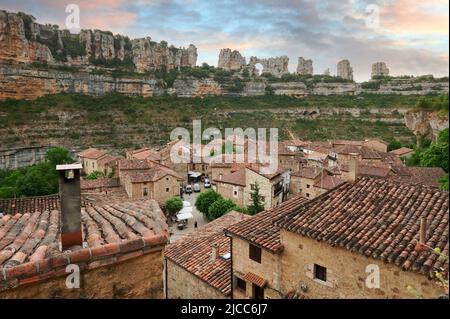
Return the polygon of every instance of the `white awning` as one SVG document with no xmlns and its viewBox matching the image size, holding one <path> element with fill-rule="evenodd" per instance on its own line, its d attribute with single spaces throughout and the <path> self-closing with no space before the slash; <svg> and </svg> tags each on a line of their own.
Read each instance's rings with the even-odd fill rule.
<svg viewBox="0 0 450 319">
<path fill-rule="evenodd" d="M 177 219 L 178 221 L 185 220 L 193 218 L 193 216 L 191 212 L 184 212 L 186 213 L 181 213 L 177 214 Z"/>
<path fill-rule="evenodd" d="M 201 176 L 201 173 L 199 172 L 189 171 L 188 175 L 192 177 L 193 178 L 197 178 Z"/>
<path fill-rule="evenodd" d="M 191 203 L 187 201 L 183 201 L 183 208 L 190 207 L 191 207 Z"/>
</svg>

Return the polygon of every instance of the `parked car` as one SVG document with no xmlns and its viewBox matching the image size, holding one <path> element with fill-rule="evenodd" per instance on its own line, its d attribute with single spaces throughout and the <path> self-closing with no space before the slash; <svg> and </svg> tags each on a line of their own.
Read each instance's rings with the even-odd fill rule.
<svg viewBox="0 0 450 319">
<path fill-rule="evenodd" d="M 209 179 L 205 178 L 204 183 L 204 187 L 206 188 L 210 188 L 211 186 Z"/>
<path fill-rule="evenodd" d="M 193 191 L 196 192 L 200 192 L 201 190 L 200 185 L 197 183 L 195 183 L 193 187 Z"/>
<path fill-rule="evenodd" d="M 187 185 L 185 188 L 185 193 L 188 194 L 192 194 L 192 186 L 191 185 Z"/>
</svg>

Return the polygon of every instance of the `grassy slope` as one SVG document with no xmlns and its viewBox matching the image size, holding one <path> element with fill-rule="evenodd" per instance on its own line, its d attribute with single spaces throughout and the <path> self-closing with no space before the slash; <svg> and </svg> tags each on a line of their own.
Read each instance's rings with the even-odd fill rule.
<svg viewBox="0 0 450 319">
<path fill-rule="evenodd" d="M 371 115 L 367 110 L 371 108 L 393 109 L 398 108 L 411 108 L 416 104 L 418 97 L 410 96 L 365 95 L 356 97 L 334 96 L 311 96 L 304 99 L 296 99 L 284 96 L 270 96 L 239 98 L 213 97 L 202 99 L 197 98 L 189 99 L 185 98 L 163 97 L 154 98 L 128 97 L 116 94 L 97 98 L 88 96 L 59 94 L 44 97 L 33 101 L 21 101 L 9 100 L 0 102 L 0 146 L 16 146 L 22 144 L 44 144 L 49 140 L 66 145 L 107 144 L 116 147 L 129 147 L 144 144 L 160 144 L 168 140 L 170 131 L 175 127 L 180 126 L 190 128 L 194 119 L 202 119 L 203 128 L 214 126 L 222 129 L 226 127 L 278 127 L 283 138 L 287 137 L 288 129 L 303 139 L 350 138 L 379 137 L 387 139 L 394 137 L 410 141 L 414 136 L 403 124 L 392 124 L 376 121 L 377 115 Z M 347 115 L 322 116 L 317 119 L 303 119 L 283 113 L 273 113 L 268 109 L 292 109 L 297 107 L 342 108 L 364 108 L 362 119 L 357 119 Z M 79 115 L 63 124 L 57 114 L 62 112 Z M 224 110 L 230 110 L 234 113 L 223 116 Z"/>
</svg>

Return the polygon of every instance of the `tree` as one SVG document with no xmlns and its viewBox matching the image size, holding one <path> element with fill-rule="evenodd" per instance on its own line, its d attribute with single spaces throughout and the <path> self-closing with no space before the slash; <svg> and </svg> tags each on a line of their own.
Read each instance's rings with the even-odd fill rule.
<svg viewBox="0 0 450 319">
<path fill-rule="evenodd" d="M 447 173 L 437 181 L 442 184 L 440 185 L 440 189 L 449 191 L 449 174 Z"/>
<path fill-rule="evenodd" d="M 168 199 L 167 199 L 165 203 L 166 209 L 167 211 L 171 217 L 176 215 L 183 207 L 183 203 L 181 199 L 177 197 L 172 197 Z"/>
<path fill-rule="evenodd" d="M 449 169 L 449 144 L 448 140 L 449 134 L 449 129 L 445 129 L 440 132 L 437 139 L 436 143 L 431 144 L 430 147 L 421 154 L 420 162 L 420 166 L 429 167 L 441 167 L 447 173 Z"/>
<path fill-rule="evenodd" d="M 388 147 L 388 151 L 390 151 L 398 149 L 402 147 L 402 146 L 401 142 L 398 141 L 394 139 L 393 139 L 389 142 Z"/>
<path fill-rule="evenodd" d="M 260 194 L 260 190 L 259 186 L 257 182 L 255 182 L 252 186 L 253 191 L 250 196 L 251 196 L 251 203 L 252 204 L 248 205 L 247 210 L 250 215 L 254 215 L 264 210 L 264 206 L 262 202 L 262 198 Z"/>
<path fill-rule="evenodd" d="M 218 218 L 224 215 L 230 211 L 236 208 L 236 204 L 234 203 L 230 200 L 226 200 L 222 198 L 217 200 L 209 207 L 207 217 L 210 221 Z"/>
<path fill-rule="evenodd" d="M 96 179 L 105 177 L 105 174 L 103 172 L 99 171 L 95 171 L 91 173 L 85 177 L 83 177 L 87 180 L 96 180 Z"/>
<path fill-rule="evenodd" d="M 211 189 L 202 193 L 198 196 L 196 201 L 195 203 L 195 207 L 203 214 L 207 217 L 209 210 L 210 206 L 216 201 L 223 198 L 220 194 Z"/>
<path fill-rule="evenodd" d="M 68 150 L 63 148 L 52 148 L 47 151 L 47 152 L 45 156 L 45 161 L 51 164 L 52 166 L 56 167 L 56 165 L 67 164 L 73 163 L 73 160 L 70 155 Z"/>
</svg>

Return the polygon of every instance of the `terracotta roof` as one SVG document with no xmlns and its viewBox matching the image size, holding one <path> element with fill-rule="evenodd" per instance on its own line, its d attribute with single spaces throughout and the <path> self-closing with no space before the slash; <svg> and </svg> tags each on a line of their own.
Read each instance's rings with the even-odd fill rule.
<svg viewBox="0 0 450 319">
<path fill-rule="evenodd" d="M 166 167 L 156 166 L 149 169 L 124 172 L 126 176 L 127 175 L 132 183 L 155 182 L 168 175 L 173 176 L 178 179 L 182 178 L 174 171 Z"/>
<path fill-rule="evenodd" d="M 387 165 L 367 165 L 359 164 L 359 174 L 362 175 L 370 176 L 383 177 L 387 177 L 391 170 L 391 168 Z M 340 170 L 347 172 L 349 171 L 349 165 L 342 165 Z"/>
<path fill-rule="evenodd" d="M 215 262 L 211 262 L 212 245 L 216 244 L 219 245 L 219 257 L 230 252 L 230 238 L 226 237 L 223 231 L 225 227 L 249 218 L 250 216 L 233 211 L 207 224 L 196 231 L 181 238 L 166 247 L 165 252 L 165 257 L 207 283 L 225 295 L 230 295 L 231 291 L 231 259 L 217 258 Z"/>
<path fill-rule="evenodd" d="M 443 169 L 439 167 L 408 167 L 397 165 L 392 165 L 392 171 L 394 174 L 389 174 L 389 179 L 399 181 L 404 183 L 419 184 L 435 187 L 439 187 L 440 183 L 437 181 L 446 173 Z"/>
<path fill-rule="evenodd" d="M 406 147 L 401 147 L 401 148 L 394 150 L 393 150 L 388 153 L 394 154 L 400 156 L 402 156 L 409 153 L 414 152 L 414 150 Z"/>
<path fill-rule="evenodd" d="M 148 169 L 150 168 L 150 164 L 147 160 L 127 159 L 119 159 L 118 164 L 119 170 L 139 170 Z"/>
<path fill-rule="evenodd" d="M 303 178 L 314 179 L 318 177 L 321 173 L 321 169 L 320 168 L 310 167 L 302 167 L 299 171 L 291 173 L 291 177 L 292 176 Z M 325 171 L 324 174 L 326 174 Z"/>
<path fill-rule="evenodd" d="M 100 158 L 97 162 L 98 165 L 104 165 L 122 158 L 122 157 L 112 155 L 108 154 L 106 154 L 106 155 Z"/>
<path fill-rule="evenodd" d="M 130 151 L 130 153 L 133 159 L 139 159 L 144 160 L 144 159 L 156 161 L 160 161 L 162 159 L 161 158 L 160 154 L 156 151 L 152 149 L 148 148 L 143 148 L 141 149 Z"/>
<path fill-rule="evenodd" d="M 276 219 L 291 211 L 293 208 L 301 206 L 309 200 L 297 195 L 290 200 L 282 203 L 281 204 L 270 209 L 259 213 L 253 216 L 249 219 L 226 228 L 226 232 L 239 237 L 254 244 L 266 249 L 274 253 L 278 253 L 283 250 L 283 246 L 280 241 L 280 228 L 271 222 Z"/>
<path fill-rule="evenodd" d="M 97 159 L 107 154 L 107 151 L 94 148 L 90 148 L 85 150 L 84 150 L 77 154 L 80 157 L 92 159 Z"/>
<path fill-rule="evenodd" d="M 411 269 L 430 276 L 434 276 L 434 270 L 444 266 L 444 262 L 435 254 L 428 250 L 421 252 L 414 251 L 419 236 L 420 220 L 423 216 L 428 219 L 427 230 L 428 237 L 426 244 L 431 247 L 439 248 L 444 254 L 448 255 L 449 245 L 448 241 L 449 229 L 448 219 L 449 203 L 448 192 L 416 185 L 409 185 L 371 177 L 359 177 L 355 183 L 345 183 L 334 189 L 317 197 L 305 204 L 299 204 L 289 213 L 278 218 L 274 224 L 282 228 L 316 240 L 322 241 L 377 259 L 400 266 L 405 270 Z"/>
<path fill-rule="evenodd" d="M 248 272 L 243 278 L 243 280 L 250 282 L 262 288 L 267 284 L 267 280 L 251 272 Z"/>
<path fill-rule="evenodd" d="M 81 190 L 86 190 L 91 189 L 102 188 L 119 187 L 120 183 L 119 178 L 99 178 L 95 180 L 86 180 L 84 179 L 80 181 L 80 186 Z"/>
<path fill-rule="evenodd" d="M 267 178 L 270 180 L 280 175 L 285 172 L 287 170 L 280 166 L 278 168 L 275 172 L 267 174 L 266 173 L 262 173 L 262 167 L 264 167 L 260 164 L 249 164 L 251 165 L 247 165 L 246 168 Z"/>
<path fill-rule="evenodd" d="M 291 291 L 282 297 L 284 298 L 282 299 L 308 299 L 310 298 L 306 295 L 302 293 L 299 293 L 295 291 Z"/>
<path fill-rule="evenodd" d="M 327 174 L 324 174 L 322 178 L 315 182 L 314 186 L 320 188 L 328 190 L 332 189 L 340 185 L 345 182 L 345 181 L 340 178 L 335 176 L 331 176 Z"/>
<path fill-rule="evenodd" d="M 7 214 L 14 214 L 19 213 L 23 214 L 28 213 L 33 213 L 36 211 L 51 210 L 58 209 L 59 205 L 59 195 L 53 195 L 49 196 L 32 197 L 24 198 L 0 199 L 0 213 Z"/>
<path fill-rule="evenodd" d="M 214 179 L 215 182 L 220 183 L 232 184 L 233 185 L 246 186 L 246 171 L 245 167 L 238 170 L 238 171 L 223 175 L 222 178 L 220 178 Z"/>
<path fill-rule="evenodd" d="M 156 202 L 152 200 L 135 202 L 123 202 L 119 204 L 99 206 L 91 205 L 82 208 L 83 247 L 75 248 L 65 251 L 60 251 L 60 211 L 56 210 L 37 211 L 33 213 L 7 215 L 0 219 L 0 291 L 26 284 L 43 280 L 56 276 L 65 275 L 65 266 L 74 262 L 79 265 L 81 270 L 97 268 L 102 266 L 119 262 L 142 255 L 155 249 L 161 249 L 168 239 L 168 227 L 165 221 L 165 217 Z"/>
</svg>

